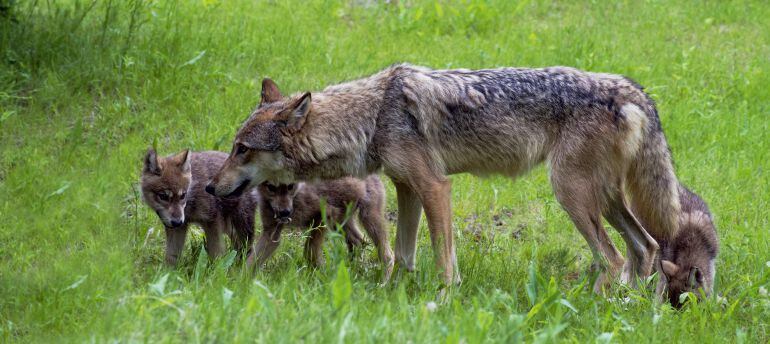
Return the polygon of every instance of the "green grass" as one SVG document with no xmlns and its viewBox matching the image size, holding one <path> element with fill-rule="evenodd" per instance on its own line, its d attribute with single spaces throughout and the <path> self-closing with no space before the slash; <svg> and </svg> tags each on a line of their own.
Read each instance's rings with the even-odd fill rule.
<svg viewBox="0 0 770 344">
<path fill-rule="evenodd" d="M 769 183 L 770 151 L 770 6 L 761 1 L 692 1 L 552 2 L 538 1 L 440 2 L 407 1 L 405 6 L 363 1 L 109 1 L 17 2 L 9 15 L 0 11 L 0 337 L 2 341 L 259 342 L 479 342 L 485 340 L 506 342 L 563 340 L 573 342 L 767 342 L 770 338 L 770 298 L 760 290 L 770 289 Z M 657 101 L 680 179 L 708 200 L 715 215 L 722 245 L 715 288 L 721 296 L 677 311 L 652 301 L 651 290 L 618 290 L 611 300 L 590 292 L 590 251 L 552 196 L 544 167 L 514 181 L 502 178 L 453 177 L 454 228 L 463 283 L 435 312 L 428 309 L 439 285 L 423 220 L 421 225 L 417 273 L 400 273 L 390 285 L 378 288 L 378 268 L 370 249 L 363 258 L 348 261 L 341 238 L 327 240 L 327 267 L 309 271 L 301 257 L 301 238 L 289 236 L 266 270 L 253 274 L 226 259 L 209 264 L 201 253 L 201 236 L 189 240 L 180 269 L 164 269 L 162 225 L 137 197 L 136 185 L 145 148 L 154 143 L 163 154 L 188 148 L 227 150 L 237 127 L 258 101 L 259 79 L 270 75 L 286 91 L 317 90 L 329 84 L 367 75 L 402 60 L 436 68 L 563 65 L 627 75 L 644 85 Z M 388 184 L 388 211 L 395 211 L 395 194 Z"/>
</svg>

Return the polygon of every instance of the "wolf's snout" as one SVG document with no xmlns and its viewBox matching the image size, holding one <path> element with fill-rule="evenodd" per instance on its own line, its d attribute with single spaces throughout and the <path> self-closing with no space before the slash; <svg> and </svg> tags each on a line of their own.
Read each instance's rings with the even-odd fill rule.
<svg viewBox="0 0 770 344">
<path fill-rule="evenodd" d="M 205 190 L 208 193 L 212 195 L 215 195 L 215 188 L 213 184 L 211 182 L 206 185 Z"/>
<path fill-rule="evenodd" d="M 179 227 L 183 225 L 184 221 L 181 219 L 172 219 L 170 222 L 171 227 Z"/>
<path fill-rule="evenodd" d="M 283 210 L 279 210 L 278 215 L 279 217 L 284 218 L 289 217 L 291 214 L 291 210 L 287 209 L 281 209 Z"/>
</svg>

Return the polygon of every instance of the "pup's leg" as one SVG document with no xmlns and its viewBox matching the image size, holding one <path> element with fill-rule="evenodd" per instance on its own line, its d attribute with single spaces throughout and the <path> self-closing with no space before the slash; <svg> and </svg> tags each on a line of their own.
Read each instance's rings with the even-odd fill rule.
<svg viewBox="0 0 770 344">
<path fill-rule="evenodd" d="M 615 247 L 602 225 L 601 218 L 602 191 L 599 183 L 595 182 L 590 173 L 576 168 L 576 164 L 560 159 L 552 159 L 551 178 L 552 185 L 557 199 L 587 242 L 594 256 L 595 263 L 599 264 L 603 271 L 599 276 L 594 285 L 594 291 L 600 294 L 623 265 L 624 261 L 622 255 Z"/>
<path fill-rule="evenodd" d="M 254 266 L 261 267 L 273 254 L 280 244 L 282 225 L 276 225 L 271 227 L 273 229 L 268 229 L 267 227 L 263 228 L 262 232 L 247 259 L 247 266 Z"/>
<path fill-rule="evenodd" d="M 363 245 L 363 237 L 354 219 L 350 217 L 343 226 L 344 233 L 347 247 L 350 254 L 352 254 L 359 248 Z"/>
<path fill-rule="evenodd" d="M 232 240 L 239 257 L 243 257 L 244 256 L 249 257 L 253 251 L 255 210 L 254 207 L 244 207 L 240 204 L 238 213 L 232 216 L 233 238 Z"/>
<path fill-rule="evenodd" d="M 322 267 L 325 261 L 323 256 L 323 252 L 322 247 L 325 234 L 326 228 L 322 227 L 311 229 L 307 240 L 306 238 L 304 254 L 307 261 L 312 265 L 316 267 Z"/>
<path fill-rule="evenodd" d="M 406 184 L 393 180 L 397 192 L 398 214 L 397 231 L 395 249 L 395 260 L 409 271 L 413 271 L 415 267 L 416 245 L 419 222 L 422 210 L 422 205 L 416 193 Z"/>
<path fill-rule="evenodd" d="M 221 217 L 203 226 L 205 237 L 204 245 L 208 255 L 211 259 L 215 259 L 221 256 L 225 252 L 224 243 L 222 239 L 222 234 L 225 232 L 226 228 L 225 220 Z"/>
<path fill-rule="evenodd" d="M 369 199 L 360 203 L 358 216 L 362 225 L 378 250 L 378 255 L 383 264 L 383 283 L 388 282 L 392 273 L 394 265 L 393 253 L 390 247 L 387 228 L 384 217 L 384 193 L 377 197 L 373 193 Z"/>
<path fill-rule="evenodd" d="M 187 226 L 186 224 L 181 227 L 175 228 L 165 228 L 166 240 L 166 253 L 165 260 L 167 265 L 172 266 L 176 266 L 178 259 L 181 255 L 182 250 L 183 250 L 187 232 Z"/>
</svg>

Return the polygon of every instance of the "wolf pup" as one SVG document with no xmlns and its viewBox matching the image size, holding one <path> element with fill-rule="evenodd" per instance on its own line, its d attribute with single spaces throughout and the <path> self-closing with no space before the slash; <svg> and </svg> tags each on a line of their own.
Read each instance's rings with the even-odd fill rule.
<svg viewBox="0 0 770 344">
<path fill-rule="evenodd" d="M 695 193 L 680 185 L 679 190 L 681 209 L 679 220 L 679 232 L 671 241 L 661 240 L 661 268 L 663 272 L 658 288 L 658 295 L 667 295 L 671 305 L 677 308 L 681 307 L 680 296 L 686 292 L 692 292 L 699 296 L 710 296 L 713 290 L 713 284 L 715 273 L 715 261 L 719 248 L 718 239 L 712 216 L 706 203 Z"/>
<path fill-rule="evenodd" d="M 178 154 L 166 157 L 158 157 L 154 149 L 150 148 L 145 156 L 141 184 L 143 201 L 155 211 L 164 225 L 166 236 L 166 263 L 175 266 L 184 246 L 188 226 L 191 222 L 202 227 L 205 233 L 205 249 L 210 257 L 218 257 L 224 250 L 221 234 L 228 234 L 238 253 L 251 248 L 254 234 L 254 218 L 259 196 L 254 193 L 246 193 L 237 197 L 216 197 L 204 191 L 205 184 L 219 169 L 227 157 L 225 153 L 212 151 L 200 152 L 190 152 L 186 150 Z"/>
<path fill-rule="evenodd" d="M 261 197 L 260 211 L 263 230 L 248 261 L 261 266 L 273 253 L 278 246 L 283 227 L 288 226 L 301 229 L 311 229 L 305 245 L 305 256 L 308 261 L 316 266 L 323 265 L 322 246 L 325 230 L 320 201 L 325 200 L 326 223 L 330 226 L 341 224 L 345 235 L 349 251 L 362 244 L 363 239 L 352 216 L 358 211 L 358 219 L 377 248 L 379 256 L 383 264 L 383 277 L 386 282 L 392 273 L 394 258 L 388 242 L 388 233 L 384 217 L 385 190 L 379 176 L 373 175 L 363 180 L 352 178 L 345 178 L 317 183 L 272 184 L 266 181 L 257 187 Z"/>
<path fill-rule="evenodd" d="M 400 63 L 366 78 L 328 87 L 324 91 L 283 97 L 273 80 L 264 79 L 260 104 L 237 132 L 230 156 L 208 187 L 218 195 L 227 195 L 247 184 L 256 185 L 268 180 L 276 183 L 368 175 L 381 170 L 394 181 L 398 200 L 398 228 L 395 253 L 397 261 L 411 271 L 414 267 L 418 224 L 423 208 L 426 214 L 436 264 L 445 284 L 460 282 L 451 228 L 450 181 L 446 175 L 468 172 L 480 175 L 499 174 L 516 177 L 547 160 L 555 196 L 584 237 L 602 271 L 593 288 L 598 292 L 616 275 L 632 282 L 650 275 L 659 245 L 647 232 L 662 238 L 672 238 L 678 230 L 679 197 L 673 165 L 654 102 L 639 85 L 624 76 L 586 72 L 566 67 L 535 69 L 522 68 L 435 70 Z M 627 246 L 627 263 L 613 244 L 601 221 L 602 215 L 620 233 Z"/>
</svg>

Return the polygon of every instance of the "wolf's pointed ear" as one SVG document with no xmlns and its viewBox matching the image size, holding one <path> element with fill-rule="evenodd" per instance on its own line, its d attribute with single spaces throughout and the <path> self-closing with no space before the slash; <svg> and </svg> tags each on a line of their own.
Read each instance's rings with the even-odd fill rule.
<svg viewBox="0 0 770 344">
<path fill-rule="evenodd" d="M 688 284 L 691 288 L 695 288 L 700 283 L 702 283 L 702 274 L 699 269 L 698 267 L 692 267 L 689 272 L 688 280 Z"/>
<path fill-rule="evenodd" d="M 264 78 L 262 81 L 261 97 L 259 106 L 269 103 L 280 101 L 283 97 L 277 85 L 274 81 L 269 78 Z"/>
<path fill-rule="evenodd" d="M 678 273 L 680 268 L 674 263 L 670 261 L 666 260 L 661 260 L 661 266 L 663 271 L 665 275 L 670 276 L 668 277 L 674 276 Z"/>
<path fill-rule="evenodd" d="M 161 172 L 160 166 L 157 159 L 157 154 L 153 147 L 149 147 L 144 160 L 144 173 L 160 174 Z"/>
<path fill-rule="evenodd" d="M 174 159 L 177 164 L 182 170 L 185 174 L 191 171 L 190 158 L 189 149 L 186 149 L 175 156 Z"/>
<path fill-rule="evenodd" d="M 276 117 L 276 121 L 282 126 L 292 131 L 297 131 L 301 129 L 304 124 L 311 106 L 311 92 L 307 92 L 286 106 L 287 107 Z"/>
</svg>

